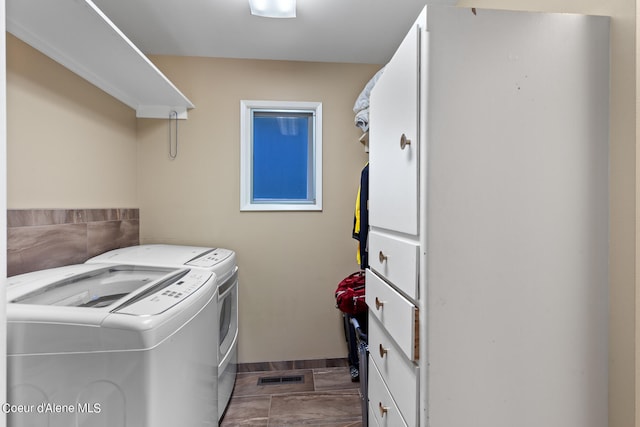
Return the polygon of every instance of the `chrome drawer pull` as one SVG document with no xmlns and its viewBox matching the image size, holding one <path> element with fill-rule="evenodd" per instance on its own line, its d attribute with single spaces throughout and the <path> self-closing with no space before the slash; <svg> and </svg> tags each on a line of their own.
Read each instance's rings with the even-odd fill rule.
<svg viewBox="0 0 640 427">
<path fill-rule="evenodd" d="M 403 151 L 404 150 L 406 146 L 411 144 L 411 140 L 407 138 L 405 134 L 404 133 L 401 135 L 400 142 L 400 147 Z"/>
<path fill-rule="evenodd" d="M 384 305 L 384 302 L 378 299 L 380 298 L 376 297 L 375 300 L 375 302 L 376 310 L 380 310 Z"/>
<path fill-rule="evenodd" d="M 385 406 L 384 407 L 380 401 L 379 404 L 379 408 L 381 417 L 384 417 L 387 413 L 389 408 Z"/>
<path fill-rule="evenodd" d="M 383 358 L 388 353 L 388 349 L 385 349 L 382 344 L 379 345 L 379 349 L 380 357 Z"/>
<path fill-rule="evenodd" d="M 389 258 L 381 251 L 379 251 L 379 261 L 380 263 L 384 263 Z"/>
</svg>

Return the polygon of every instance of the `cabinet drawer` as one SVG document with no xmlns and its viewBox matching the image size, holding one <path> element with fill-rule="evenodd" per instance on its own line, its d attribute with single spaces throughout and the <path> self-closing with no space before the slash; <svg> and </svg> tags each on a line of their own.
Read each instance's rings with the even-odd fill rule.
<svg viewBox="0 0 640 427">
<path fill-rule="evenodd" d="M 390 286 L 369 269 L 366 269 L 366 302 L 369 308 L 370 314 L 376 318 L 382 325 L 408 359 L 413 360 L 418 360 L 419 356 L 418 349 L 418 309 L 408 300 Z"/>
<path fill-rule="evenodd" d="M 374 317 L 370 315 L 368 334 L 368 339 L 370 358 L 375 364 L 387 387 L 408 425 L 417 425 L 418 399 L 419 390 L 418 369 L 414 364 L 407 359 L 395 343 Z"/>
<path fill-rule="evenodd" d="M 393 399 L 374 363 L 370 359 L 368 375 L 369 423 L 372 424 L 371 419 L 375 420 L 375 424 L 381 427 L 399 427 L 401 426 L 408 427 Z"/>
<path fill-rule="evenodd" d="M 407 241 L 394 237 L 371 231 L 369 234 L 369 263 L 371 268 L 413 299 L 418 299 L 418 273 L 419 245 L 415 242 Z"/>
</svg>

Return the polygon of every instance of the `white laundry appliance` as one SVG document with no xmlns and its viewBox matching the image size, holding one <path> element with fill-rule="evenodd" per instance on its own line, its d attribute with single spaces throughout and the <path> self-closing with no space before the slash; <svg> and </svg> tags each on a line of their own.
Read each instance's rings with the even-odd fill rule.
<svg viewBox="0 0 640 427">
<path fill-rule="evenodd" d="M 217 336 L 211 333 L 211 324 L 217 318 L 217 290 L 215 274 L 202 270 L 107 264 L 93 265 L 81 264 L 9 277 L 7 289 L 7 324 L 8 402 L 2 407 L 12 427 L 33 426 L 134 427 L 217 426 L 217 365 L 215 361 Z"/>
<path fill-rule="evenodd" d="M 216 321 L 217 336 L 219 341 L 218 350 L 218 419 L 221 419 L 230 399 L 234 387 L 237 367 L 238 311 L 238 270 L 235 252 L 229 249 L 191 246 L 156 244 L 133 246 L 110 251 L 88 260 L 87 263 L 114 263 L 179 268 L 198 268 L 215 273 L 218 283 L 218 317 Z"/>
</svg>

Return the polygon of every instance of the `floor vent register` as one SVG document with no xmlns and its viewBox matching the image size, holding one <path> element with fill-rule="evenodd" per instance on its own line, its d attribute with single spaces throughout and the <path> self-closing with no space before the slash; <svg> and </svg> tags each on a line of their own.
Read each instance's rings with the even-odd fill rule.
<svg viewBox="0 0 640 427">
<path fill-rule="evenodd" d="M 294 384 L 304 384 L 304 375 L 292 375 L 290 376 L 283 376 L 263 377 L 259 377 L 257 385 L 271 385 Z"/>
</svg>

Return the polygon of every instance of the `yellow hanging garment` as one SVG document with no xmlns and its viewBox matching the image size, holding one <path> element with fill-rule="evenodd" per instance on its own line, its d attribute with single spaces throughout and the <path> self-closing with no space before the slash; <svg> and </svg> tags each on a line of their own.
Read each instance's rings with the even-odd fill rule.
<svg viewBox="0 0 640 427">
<path fill-rule="evenodd" d="M 360 232 L 361 224 L 360 198 L 361 196 L 361 188 L 359 187 L 356 200 L 355 208 L 354 221 L 353 234 L 354 238 L 358 239 L 358 236 Z M 357 255 L 356 258 L 359 265 L 362 263 L 360 247 L 360 243 L 358 243 Z"/>
</svg>

